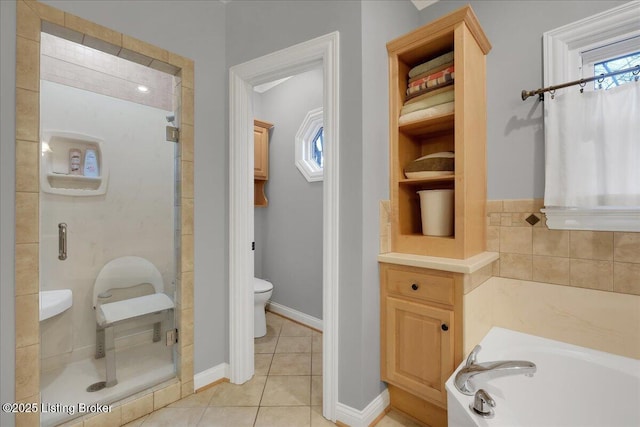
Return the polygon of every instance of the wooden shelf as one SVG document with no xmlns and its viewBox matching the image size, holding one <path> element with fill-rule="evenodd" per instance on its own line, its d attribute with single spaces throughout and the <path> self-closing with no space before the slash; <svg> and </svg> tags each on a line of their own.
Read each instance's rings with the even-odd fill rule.
<svg viewBox="0 0 640 427">
<path fill-rule="evenodd" d="M 402 179 L 398 181 L 398 185 L 418 186 L 424 184 L 436 183 L 443 182 L 449 182 L 454 181 L 456 175 L 452 174 L 450 175 L 434 176 L 434 177 L 415 179 Z"/>
<path fill-rule="evenodd" d="M 388 43 L 389 67 L 390 194 L 391 202 L 391 250 L 395 252 L 421 255 L 464 259 L 484 251 L 486 246 L 486 69 L 485 56 L 491 47 L 471 8 L 467 6 Z M 452 51 L 455 67 L 454 92 L 455 96 L 453 112 L 400 124 L 399 117 L 405 101 L 410 69 Z M 454 189 L 453 237 L 442 238 L 422 235 L 421 205 L 417 191 L 434 189 Z M 418 179 L 407 179 L 403 170 L 414 160 L 426 155 L 447 151 L 455 152 L 455 172 L 447 175 Z"/>
<path fill-rule="evenodd" d="M 424 136 L 430 134 L 451 130 L 454 128 L 455 116 L 453 112 L 421 120 L 418 120 L 403 124 L 398 127 L 399 131 L 407 135 L 414 136 Z"/>
</svg>

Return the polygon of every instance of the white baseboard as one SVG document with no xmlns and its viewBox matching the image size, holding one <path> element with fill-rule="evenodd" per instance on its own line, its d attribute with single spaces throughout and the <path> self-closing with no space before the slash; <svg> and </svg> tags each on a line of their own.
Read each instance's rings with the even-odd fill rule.
<svg viewBox="0 0 640 427">
<path fill-rule="evenodd" d="M 377 418 L 383 413 L 390 403 L 390 398 L 388 389 L 385 390 L 367 405 L 364 409 L 360 411 L 338 402 L 336 409 L 336 420 L 352 427 L 367 427 Z"/>
<path fill-rule="evenodd" d="M 215 382 L 223 378 L 229 378 L 230 374 L 230 368 L 228 363 L 222 363 L 204 371 L 198 373 L 194 375 L 194 391 L 199 389 Z"/>
<path fill-rule="evenodd" d="M 267 309 L 272 312 L 276 313 L 317 330 L 322 331 L 323 329 L 323 322 L 322 320 L 285 306 L 271 301 L 268 302 Z"/>
</svg>

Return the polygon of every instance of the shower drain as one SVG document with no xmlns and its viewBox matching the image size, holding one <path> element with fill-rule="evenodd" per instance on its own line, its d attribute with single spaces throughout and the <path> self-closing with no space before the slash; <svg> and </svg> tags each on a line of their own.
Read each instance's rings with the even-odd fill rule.
<svg viewBox="0 0 640 427">
<path fill-rule="evenodd" d="M 106 382 L 104 381 L 99 381 L 101 382 L 94 383 L 87 387 L 86 391 L 89 392 L 95 392 L 104 389 L 106 386 Z"/>
</svg>

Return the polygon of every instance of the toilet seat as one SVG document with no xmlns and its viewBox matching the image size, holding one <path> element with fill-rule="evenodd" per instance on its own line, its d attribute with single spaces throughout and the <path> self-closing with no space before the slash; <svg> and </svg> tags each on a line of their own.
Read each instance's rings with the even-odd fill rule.
<svg viewBox="0 0 640 427">
<path fill-rule="evenodd" d="M 254 293 L 264 293 L 273 290 L 273 284 L 265 280 L 257 278 L 254 278 Z"/>
</svg>

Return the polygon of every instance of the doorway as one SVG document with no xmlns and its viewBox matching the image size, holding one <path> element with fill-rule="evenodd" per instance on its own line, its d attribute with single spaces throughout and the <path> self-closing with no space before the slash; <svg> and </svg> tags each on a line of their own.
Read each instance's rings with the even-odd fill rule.
<svg viewBox="0 0 640 427">
<path fill-rule="evenodd" d="M 252 90 L 254 86 L 283 78 L 309 70 L 321 64 L 323 71 L 324 174 L 323 195 L 323 302 L 322 306 L 323 330 L 323 417 L 335 421 L 338 381 L 338 358 L 339 222 L 339 113 L 339 32 L 334 32 L 230 68 L 230 254 L 230 379 L 232 383 L 244 383 L 254 375 L 253 293 L 254 261 L 252 246 L 254 239 L 253 194 L 253 119 Z"/>
</svg>

